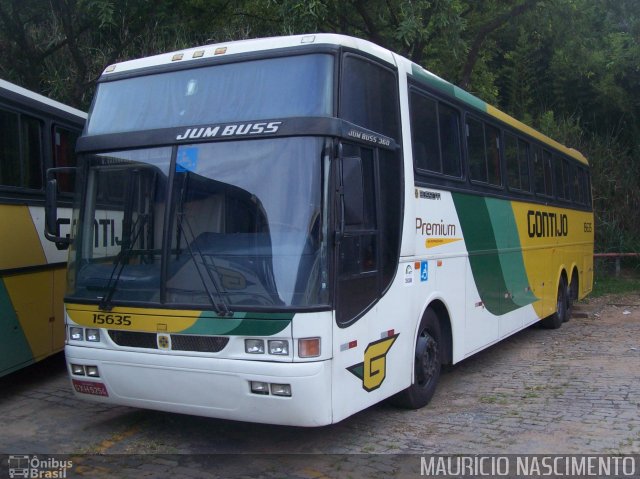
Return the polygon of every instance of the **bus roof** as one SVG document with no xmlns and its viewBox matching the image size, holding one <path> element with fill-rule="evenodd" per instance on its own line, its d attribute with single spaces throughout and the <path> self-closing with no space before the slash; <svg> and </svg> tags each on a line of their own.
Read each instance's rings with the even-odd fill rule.
<svg viewBox="0 0 640 479">
<path fill-rule="evenodd" d="M 14 84 L 4 80 L 0 79 L 0 89 L 15 93 L 15 94 L 20 96 L 48 106 L 53 108 L 81 118 L 86 120 L 87 117 L 87 113 L 64 104 Z"/>
<path fill-rule="evenodd" d="M 587 165 L 587 160 L 579 151 L 567 147 L 539 132 L 483 101 L 473 95 L 430 72 L 418 65 L 386 49 L 366 40 L 339 34 L 309 34 L 233 41 L 196 47 L 123 62 L 108 66 L 103 73 L 103 80 L 113 74 L 151 68 L 164 65 L 192 62 L 194 67 L 204 59 L 261 51 L 321 44 L 346 46 L 367 53 L 395 65 L 399 61 L 404 63 L 411 74 L 437 90 L 495 118 L 569 156 Z"/>
<path fill-rule="evenodd" d="M 390 63 L 395 64 L 393 53 L 388 50 L 368 41 L 348 36 L 336 34 L 309 34 L 244 40 L 227 42 L 196 47 L 123 62 L 111 65 L 104 70 L 103 75 L 107 76 L 111 74 L 176 63 L 193 62 L 195 67 L 197 62 L 214 57 L 225 57 L 245 53 L 304 46 L 309 45 L 341 45 L 362 51 L 382 59 Z"/>
</svg>

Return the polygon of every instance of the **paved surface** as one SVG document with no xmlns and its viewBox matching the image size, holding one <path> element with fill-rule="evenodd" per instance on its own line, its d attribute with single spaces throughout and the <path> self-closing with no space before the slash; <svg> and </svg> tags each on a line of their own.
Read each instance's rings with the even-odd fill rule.
<svg viewBox="0 0 640 479">
<path fill-rule="evenodd" d="M 110 406 L 79 400 L 72 395 L 61 355 L 0 380 L 0 454 L 69 454 L 74 463 L 69 477 L 289 477 L 312 478 L 335 477 L 419 477 L 421 454 L 554 454 L 640 454 L 640 294 L 599 298 L 581 307 L 583 313 L 555 331 L 531 328 L 445 371 L 432 404 L 418 411 L 397 410 L 387 404 L 376 405 L 336 425 L 314 429 L 249 424 Z M 5 466 L 0 465 L 0 477 L 6 477 Z"/>
</svg>

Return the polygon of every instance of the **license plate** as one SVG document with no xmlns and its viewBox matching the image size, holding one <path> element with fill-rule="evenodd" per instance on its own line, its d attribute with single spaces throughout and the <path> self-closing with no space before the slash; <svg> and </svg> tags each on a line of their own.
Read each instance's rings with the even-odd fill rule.
<svg viewBox="0 0 640 479">
<path fill-rule="evenodd" d="M 75 390 L 79 393 L 101 396 L 108 397 L 107 387 L 103 383 L 95 382 L 83 381 L 74 379 L 72 381 Z"/>
</svg>

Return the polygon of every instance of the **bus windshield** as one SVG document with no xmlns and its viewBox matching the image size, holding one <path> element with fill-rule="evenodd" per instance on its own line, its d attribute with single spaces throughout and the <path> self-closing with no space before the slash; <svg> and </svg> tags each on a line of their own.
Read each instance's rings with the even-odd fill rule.
<svg viewBox="0 0 640 479">
<path fill-rule="evenodd" d="M 149 303 L 171 307 L 196 307 L 204 309 L 232 310 L 242 307 L 262 309 L 290 307 L 301 308 L 326 305 L 328 301 L 326 270 L 326 223 L 321 220 L 325 209 L 323 188 L 325 140 L 321 138 L 297 137 L 223 142 L 87 155 L 84 160 L 85 193 L 77 208 L 76 236 L 71 254 L 69 299 L 122 303 Z"/>
<path fill-rule="evenodd" d="M 247 119 L 258 120 L 288 117 L 311 116 L 332 116 L 333 102 L 333 56 L 326 54 L 312 54 L 215 65 L 194 69 L 174 71 L 99 83 L 87 126 L 87 135 L 93 135 L 238 121 Z"/>
</svg>

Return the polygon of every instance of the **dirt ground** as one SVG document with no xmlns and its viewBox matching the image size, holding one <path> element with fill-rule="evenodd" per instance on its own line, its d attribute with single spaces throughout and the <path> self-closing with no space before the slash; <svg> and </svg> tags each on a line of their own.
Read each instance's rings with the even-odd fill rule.
<svg viewBox="0 0 640 479">
<path fill-rule="evenodd" d="M 67 477 L 304 477 L 419 477 L 421 456 L 436 454 L 640 454 L 640 293 L 593 298 L 579 305 L 576 315 L 557 331 L 531 327 L 457 365 L 446 368 L 432 403 L 419 411 L 398 410 L 384 403 L 370 408 L 338 424 L 314 429 L 250 424 L 96 404 L 73 397 L 61 355 L 0 379 L 0 454 L 46 455 L 61 454 L 74 459 L 74 468 Z"/>
</svg>

